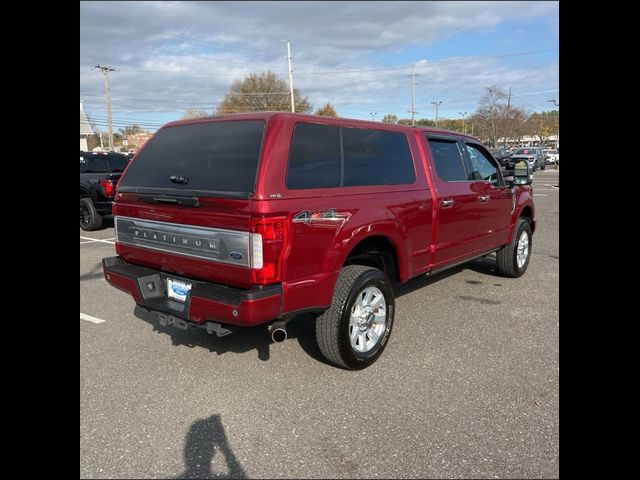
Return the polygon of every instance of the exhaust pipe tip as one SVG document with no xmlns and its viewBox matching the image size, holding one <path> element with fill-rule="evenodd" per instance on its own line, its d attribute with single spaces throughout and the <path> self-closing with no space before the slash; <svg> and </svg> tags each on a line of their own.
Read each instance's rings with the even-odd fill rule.
<svg viewBox="0 0 640 480">
<path fill-rule="evenodd" d="M 281 328 L 277 328 L 272 331 L 271 336 L 273 342 L 278 343 L 284 342 L 287 338 L 287 332 L 285 329 Z"/>
<path fill-rule="evenodd" d="M 280 343 L 285 341 L 288 337 L 285 324 L 282 322 L 275 322 L 269 326 L 268 330 L 271 335 L 272 341 L 275 343 Z"/>
</svg>

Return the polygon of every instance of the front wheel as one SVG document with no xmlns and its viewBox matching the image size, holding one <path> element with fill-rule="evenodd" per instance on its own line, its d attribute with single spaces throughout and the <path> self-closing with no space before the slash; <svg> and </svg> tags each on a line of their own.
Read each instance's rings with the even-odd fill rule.
<svg viewBox="0 0 640 480">
<path fill-rule="evenodd" d="M 316 319 L 316 336 L 320 350 L 328 361 L 342 368 L 354 370 L 366 368 L 377 360 L 385 348 L 393 326 L 395 306 L 395 301 L 389 278 L 379 269 L 358 265 L 350 265 L 343 268 L 339 274 L 330 308 Z"/>
<path fill-rule="evenodd" d="M 497 263 L 497 269 L 500 274 L 506 277 L 516 278 L 522 276 L 526 270 L 530 261 L 532 241 L 532 233 L 530 224 L 526 219 L 519 218 L 516 231 L 510 244 L 505 246 L 496 253 Z"/>
</svg>

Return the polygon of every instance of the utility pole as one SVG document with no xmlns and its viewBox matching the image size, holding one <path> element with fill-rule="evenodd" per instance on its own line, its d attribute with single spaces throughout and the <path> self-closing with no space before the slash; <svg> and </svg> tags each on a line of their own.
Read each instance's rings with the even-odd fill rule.
<svg viewBox="0 0 640 480">
<path fill-rule="evenodd" d="M 443 101 L 436 101 L 438 102 L 433 101 L 429 103 L 436 105 L 435 106 L 436 112 L 435 123 L 436 121 L 436 129 L 438 126 L 438 109 L 439 105 L 443 103 Z"/>
<path fill-rule="evenodd" d="M 416 125 L 415 124 L 415 113 L 419 113 L 415 111 L 415 77 L 420 75 L 415 73 L 415 64 L 412 64 L 412 73 L 409 75 L 412 79 L 412 105 L 410 113 L 412 114 L 412 126 Z"/>
<path fill-rule="evenodd" d="M 289 78 L 290 94 L 291 108 L 291 112 L 295 113 L 294 94 L 293 79 L 292 72 L 293 72 L 291 60 L 290 42 L 287 42 L 287 46 L 288 56 L 287 55 L 288 62 Z"/>
<path fill-rule="evenodd" d="M 463 133 L 467 134 L 466 133 L 466 131 L 465 118 L 467 114 L 467 112 L 459 112 L 460 115 L 462 115 L 463 123 Z"/>
<path fill-rule="evenodd" d="M 108 73 L 111 72 L 116 71 L 116 69 L 111 67 L 105 66 L 100 66 L 99 64 L 94 67 L 94 69 L 101 70 L 104 76 L 104 81 L 106 101 L 107 114 L 108 126 L 108 136 L 109 150 L 113 150 L 112 120 L 111 110 L 110 103 L 110 95 L 108 77 Z"/>
</svg>

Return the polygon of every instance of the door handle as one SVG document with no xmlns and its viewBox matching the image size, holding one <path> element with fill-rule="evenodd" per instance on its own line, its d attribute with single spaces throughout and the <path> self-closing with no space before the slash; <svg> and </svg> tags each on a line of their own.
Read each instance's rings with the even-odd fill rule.
<svg viewBox="0 0 640 480">
<path fill-rule="evenodd" d="M 484 203 L 488 202 L 488 201 L 490 197 L 487 195 L 482 195 L 484 196 L 479 196 L 479 198 L 480 202 Z"/>
<path fill-rule="evenodd" d="M 452 199 L 447 199 L 449 200 L 442 200 L 440 203 L 441 206 L 445 208 L 453 206 L 454 202 Z"/>
</svg>

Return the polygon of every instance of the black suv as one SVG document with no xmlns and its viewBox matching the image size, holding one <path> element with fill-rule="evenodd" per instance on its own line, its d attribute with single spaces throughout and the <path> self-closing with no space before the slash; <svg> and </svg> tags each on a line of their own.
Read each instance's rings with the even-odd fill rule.
<svg viewBox="0 0 640 480">
<path fill-rule="evenodd" d="M 80 151 L 80 228 L 87 231 L 95 230 L 101 227 L 103 215 L 111 214 L 112 205 L 115 195 L 115 185 L 132 157 L 115 152 L 88 152 Z"/>
<path fill-rule="evenodd" d="M 512 168 L 513 164 L 508 161 L 510 156 L 509 151 L 504 148 L 489 148 L 490 152 L 503 169 L 507 169 Z"/>
</svg>

